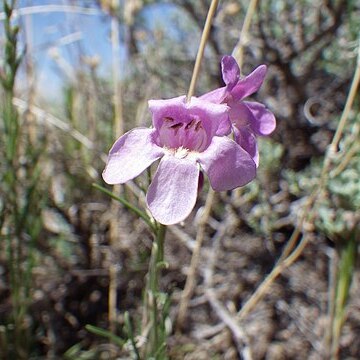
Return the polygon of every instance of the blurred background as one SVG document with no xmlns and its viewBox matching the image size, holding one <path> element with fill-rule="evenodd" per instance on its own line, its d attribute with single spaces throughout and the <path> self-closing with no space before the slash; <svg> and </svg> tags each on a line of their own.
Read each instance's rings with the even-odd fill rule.
<svg viewBox="0 0 360 360">
<path fill-rule="evenodd" d="M 204 22 L 210 4 L 209 0 L 96 0 L 3 1 L 0 17 L 0 76 L 1 80 L 0 163 L 0 359 L 95 359 L 128 358 L 128 347 L 120 348 L 108 339 L 90 332 L 84 326 L 90 324 L 123 336 L 124 311 L 129 311 L 136 327 L 141 317 L 140 308 L 152 239 L 145 223 L 92 185 L 105 186 L 101 178 L 108 150 L 118 135 L 137 126 L 149 126 L 152 121 L 146 105 L 149 99 L 170 98 L 187 93 Z M 170 331 L 168 350 L 171 359 L 238 359 L 245 354 L 238 349 L 248 349 L 249 359 L 328 359 L 330 351 L 341 359 L 360 359 L 360 286 L 358 261 L 360 185 L 359 97 L 354 92 L 351 106 L 344 116 L 346 121 L 331 157 L 327 153 L 345 107 L 351 84 L 357 81 L 360 21 L 360 3 L 355 0 L 257 0 L 254 12 L 249 12 L 249 0 L 222 0 L 209 37 L 196 92 L 200 95 L 222 85 L 219 65 L 222 55 L 229 54 L 237 47 L 242 74 L 246 75 L 262 63 L 269 67 L 263 87 L 252 99 L 263 102 L 277 117 L 277 128 L 271 138 L 260 139 L 260 165 L 256 181 L 239 190 L 218 194 L 207 225 L 195 290 L 188 309 L 186 323 L 181 332 Z M 181 292 L 184 286 L 196 234 L 198 209 L 203 207 L 208 187 L 206 183 L 192 216 L 182 224 L 170 226 L 164 253 L 170 267 L 164 271 L 162 287 L 171 293 L 169 325 L 174 321 Z M 238 323 L 247 335 L 239 342 L 210 305 L 205 293 L 209 285 L 205 275 L 209 256 L 213 258 L 211 283 L 222 306 L 234 317 L 274 267 L 295 229 L 307 239 L 305 248 L 292 266 L 284 268 L 254 309 Z M 142 206 L 147 177 L 143 176 L 116 190 L 132 203 Z M 251 20 L 249 30 L 241 32 L 246 14 Z M 313 190 L 320 187 L 322 191 L 315 199 Z M 305 222 L 301 220 L 305 211 L 310 214 Z"/>
</svg>

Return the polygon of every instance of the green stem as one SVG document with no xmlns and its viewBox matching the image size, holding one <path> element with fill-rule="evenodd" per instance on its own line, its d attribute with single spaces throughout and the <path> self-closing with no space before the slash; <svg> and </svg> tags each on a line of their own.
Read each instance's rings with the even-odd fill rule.
<svg viewBox="0 0 360 360">
<path fill-rule="evenodd" d="M 332 359 L 338 359 L 339 348 L 341 332 L 345 320 L 346 312 L 346 307 L 348 300 L 356 262 L 357 254 L 358 237 L 360 229 L 356 227 L 350 234 L 345 245 L 341 245 L 339 252 L 339 258 L 337 282 L 336 286 L 334 315 L 332 327 Z"/>
<path fill-rule="evenodd" d="M 148 345 L 145 351 L 145 357 L 147 358 L 151 357 L 155 359 L 161 359 L 165 358 L 164 351 L 166 346 L 165 343 L 165 338 L 163 328 L 164 316 L 163 309 L 159 309 L 160 304 L 158 300 L 160 292 L 159 280 L 161 269 L 164 263 L 164 244 L 166 232 L 166 226 L 160 224 L 156 224 L 155 240 L 153 244 L 148 274 L 148 283 L 146 288 L 145 309 L 146 313 L 149 314 L 150 326 L 148 337 Z M 146 321 L 145 326 L 147 326 Z"/>
<path fill-rule="evenodd" d="M 161 264 L 164 260 L 164 242 L 166 233 L 166 229 L 167 229 L 165 225 L 159 224 L 158 227 L 157 232 L 157 236 L 156 240 L 158 248 L 157 265 L 161 265 Z"/>
</svg>

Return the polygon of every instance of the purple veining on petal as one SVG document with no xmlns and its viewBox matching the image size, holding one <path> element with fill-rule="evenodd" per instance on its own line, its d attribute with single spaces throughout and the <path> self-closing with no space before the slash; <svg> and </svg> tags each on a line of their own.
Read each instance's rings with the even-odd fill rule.
<svg viewBox="0 0 360 360">
<path fill-rule="evenodd" d="M 209 143 L 208 139 L 208 135 L 203 126 L 201 119 L 194 117 L 189 119 L 189 122 L 179 122 L 172 118 L 168 117 L 167 118 L 168 121 L 164 121 L 161 127 L 158 131 L 158 146 L 165 147 L 171 149 L 185 148 L 191 151 L 196 151 L 200 152 L 206 149 Z"/>
<path fill-rule="evenodd" d="M 157 132 L 156 142 L 158 146 L 164 147 L 168 149 L 186 149 L 190 151 L 202 152 L 209 146 L 213 137 L 219 133 L 223 135 L 228 134 L 231 130 L 231 124 L 227 113 L 228 107 L 224 105 L 218 105 L 202 100 L 193 97 L 190 102 L 186 102 L 185 96 L 168 100 L 153 100 L 149 102 L 150 109 L 153 114 L 153 123 Z"/>
</svg>

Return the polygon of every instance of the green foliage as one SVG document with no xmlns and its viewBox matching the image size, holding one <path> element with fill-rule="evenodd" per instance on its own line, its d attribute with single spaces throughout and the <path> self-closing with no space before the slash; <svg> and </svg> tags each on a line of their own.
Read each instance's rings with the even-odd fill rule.
<svg viewBox="0 0 360 360">
<path fill-rule="evenodd" d="M 88 331 L 94 334 L 108 339 L 115 344 L 120 348 L 122 348 L 125 342 L 124 340 L 119 337 L 115 335 L 111 332 L 92 325 L 87 325 L 86 328 Z"/>
<path fill-rule="evenodd" d="M 18 46 L 19 26 L 13 24 L 11 17 L 16 3 L 4 1 L 4 7 L 6 16 L 4 21 L 5 35 L 4 62 L 0 78 L 3 90 L 1 102 L 2 114 L 0 156 L 3 160 L 0 165 L 0 192 L 2 196 L 0 203 L 0 244 L 2 251 L 6 254 L 12 303 L 11 311 L 4 320 L 5 335 L 3 338 L 6 343 L 0 350 L 0 355 L 5 358 L 27 359 L 31 351 L 31 326 L 28 321 L 28 311 L 30 304 L 30 294 L 32 287 L 32 270 L 34 266 L 36 242 L 42 229 L 41 210 L 47 198 L 38 182 L 42 175 L 39 164 L 44 145 L 41 141 L 33 142 L 29 133 L 29 125 L 26 118 L 21 118 L 13 104 L 15 79 L 23 56 L 18 54 Z"/>
<path fill-rule="evenodd" d="M 247 202 L 256 203 L 246 212 L 245 217 L 248 225 L 258 233 L 268 235 L 273 231 L 277 220 L 280 218 L 280 214 L 274 210 L 269 198 L 269 192 L 272 183 L 277 183 L 279 174 L 281 171 L 281 162 L 284 152 L 284 147 L 270 139 L 264 139 L 259 140 L 259 147 L 261 163 L 258 174 L 257 179 L 246 186 L 245 192 L 243 196 Z"/>
<path fill-rule="evenodd" d="M 340 145 L 340 150 L 332 160 L 333 168 L 329 175 L 330 175 L 327 185 L 327 192 L 318 203 L 319 212 L 316 223 L 320 230 L 324 231 L 329 237 L 336 241 L 347 241 L 347 237 L 351 235 L 360 225 L 360 184 L 359 180 L 360 164 L 359 127 L 355 117 L 345 132 L 343 139 Z"/>
</svg>

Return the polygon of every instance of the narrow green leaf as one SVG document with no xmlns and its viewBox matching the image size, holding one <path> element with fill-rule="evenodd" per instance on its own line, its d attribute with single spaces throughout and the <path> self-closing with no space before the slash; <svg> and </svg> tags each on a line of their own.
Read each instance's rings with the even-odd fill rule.
<svg viewBox="0 0 360 360">
<path fill-rule="evenodd" d="M 332 326 L 332 353 L 335 354 L 338 352 L 341 333 L 343 325 L 345 320 L 346 308 L 350 292 L 350 289 L 353 277 L 357 254 L 357 248 L 358 244 L 357 239 L 359 232 L 356 227 L 349 235 L 349 237 L 339 250 L 339 255 L 338 272 L 335 297 L 335 303 L 334 316 Z"/>
<path fill-rule="evenodd" d="M 130 319 L 129 313 L 126 311 L 124 315 L 125 328 L 128 334 L 129 339 L 131 342 L 137 360 L 141 360 L 140 354 L 135 341 L 134 334 L 132 326 Z"/>
<path fill-rule="evenodd" d="M 143 219 L 152 230 L 154 232 L 156 232 L 156 228 L 154 224 L 151 220 L 150 218 L 145 212 L 133 205 L 125 199 L 116 195 L 107 189 L 93 182 L 92 186 L 97 189 L 101 191 L 122 204 L 127 208 Z"/>
<path fill-rule="evenodd" d="M 90 326 L 89 324 L 85 326 L 86 330 L 96 335 L 107 338 L 112 342 L 121 348 L 122 348 L 125 343 L 125 341 L 111 332 L 107 330 L 91 325 Z"/>
</svg>

